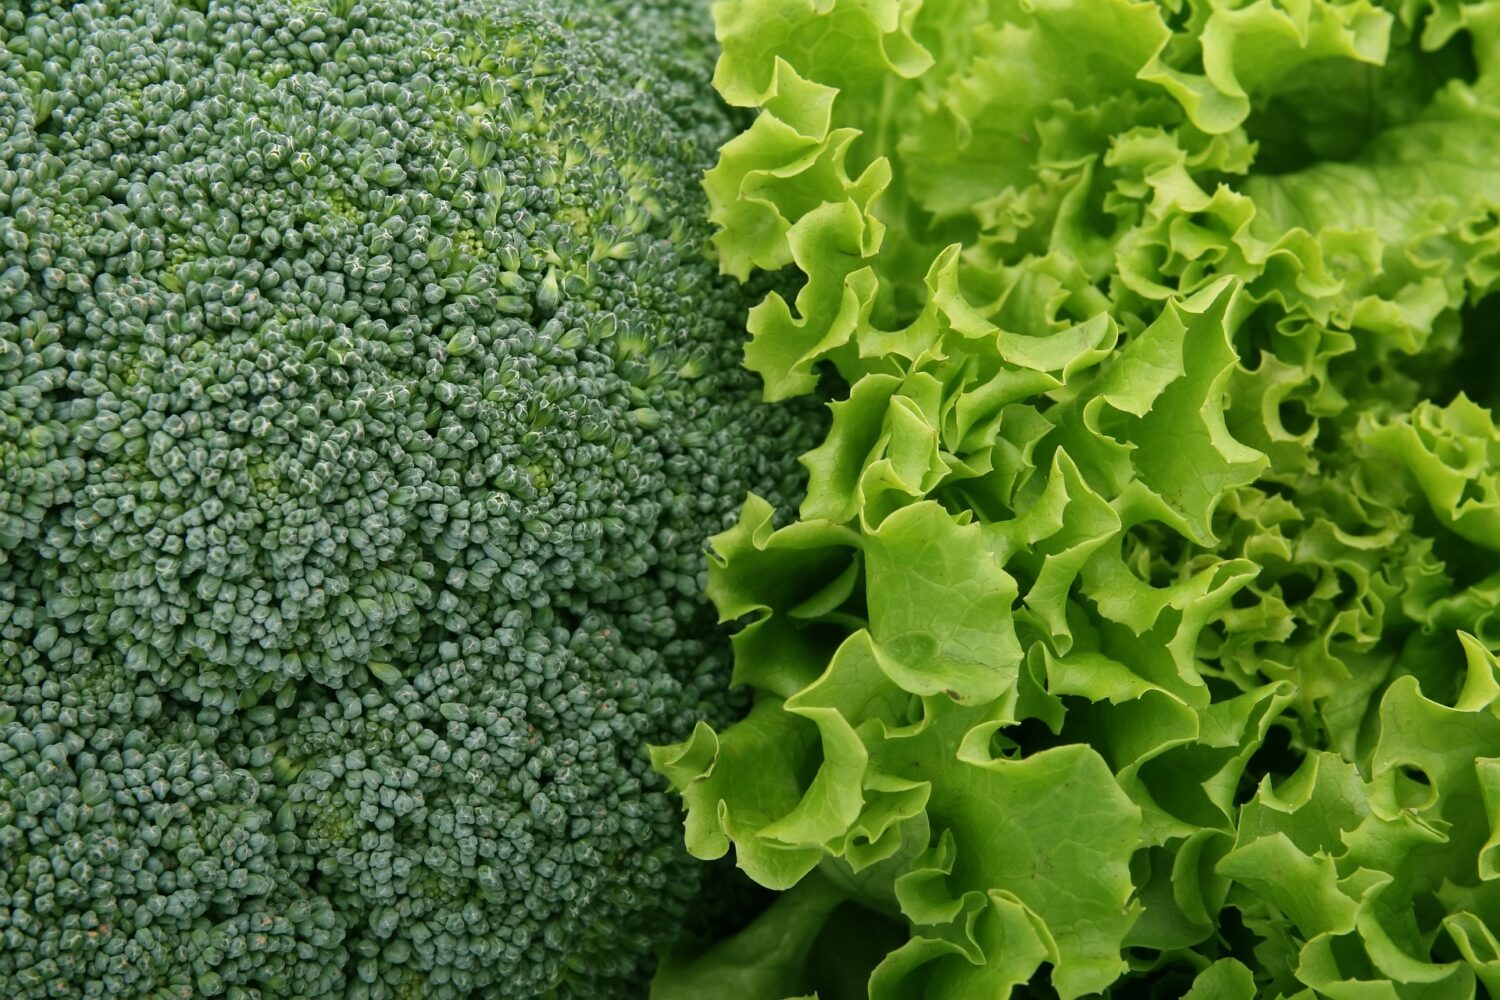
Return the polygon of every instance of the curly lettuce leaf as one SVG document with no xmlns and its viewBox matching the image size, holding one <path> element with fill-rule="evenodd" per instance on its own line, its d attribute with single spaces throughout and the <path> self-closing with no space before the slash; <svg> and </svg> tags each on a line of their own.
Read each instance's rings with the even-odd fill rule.
<svg viewBox="0 0 1500 1000">
<path fill-rule="evenodd" d="M 772 400 L 822 390 L 833 395 L 827 439 L 803 458 L 809 486 L 797 520 L 781 529 L 758 501 L 715 543 L 708 590 L 736 632 L 736 678 L 756 699 L 746 721 L 652 753 L 687 806 L 688 849 L 704 857 L 734 856 L 763 885 L 837 894 L 853 925 L 893 932 L 855 992 L 884 1000 L 993 996 L 1471 998 L 1500 984 L 1500 575 L 1490 563 L 1500 544 L 1491 304 L 1500 274 L 1500 3 L 1457 0 L 720 0 L 720 93 L 757 115 L 706 178 L 724 270 L 791 274 L 749 317 L 746 359 Z M 755 997 L 819 989 L 804 957 L 832 919 L 790 895 L 714 958 Z"/>
</svg>

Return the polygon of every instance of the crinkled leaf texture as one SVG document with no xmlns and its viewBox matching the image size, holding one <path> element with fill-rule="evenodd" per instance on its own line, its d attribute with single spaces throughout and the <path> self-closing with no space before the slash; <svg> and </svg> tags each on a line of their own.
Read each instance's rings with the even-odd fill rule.
<svg viewBox="0 0 1500 1000">
<path fill-rule="evenodd" d="M 893 1000 L 1025 997 L 1468 998 L 1500 991 L 1500 459 L 1496 286 L 1500 279 L 1500 3 L 1428 0 L 720 0 L 718 88 L 727 100 L 758 112 L 706 179 L 726 271 L 792 270 L 795 295 L 770 294 L 751 314 L 746 359 L 773 400 L 838 385 L 827 440 L 804 457 L 809 492 L 790 524 L 752 497 L 737 527 L 715 539 L 709 592 L 736 633 L 736 679 L 757 697 L 748 719 L 653 753 L 686 804 L 689 850 L 706 859 L 730 852 L 757 882 L 788 893 L 736 938 L 663 964 L 660 998 L 719 984 L 746 1000 L 811 994 Z M 840 988 L 822 985 L 832 924 L 890 943 Z"/>
</svg>

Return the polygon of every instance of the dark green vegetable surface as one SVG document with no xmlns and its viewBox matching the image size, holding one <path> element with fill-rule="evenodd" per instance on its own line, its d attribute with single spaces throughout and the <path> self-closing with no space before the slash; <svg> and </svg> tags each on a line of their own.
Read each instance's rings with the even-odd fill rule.
<svg viewBox="0 0 1500 1000">
<path fill-rule="evenodd" d="M 701 174 L 734 127 L 710 95 L 708 22 L 667 3 L 211 2 L 5 3 L 0 44 L 0 997 L 425 998 L 637 995 L 652 949 L 673 936 L 699 878 L 684 858 L 677 815 L 642 748 L 727 713 L 726 666 L 702 592 L 702 543 L 753 489 L 794 498 L 793 456 L 811 443 L 739 365 L 745 293 L 712 262 Z"/>
</svg>

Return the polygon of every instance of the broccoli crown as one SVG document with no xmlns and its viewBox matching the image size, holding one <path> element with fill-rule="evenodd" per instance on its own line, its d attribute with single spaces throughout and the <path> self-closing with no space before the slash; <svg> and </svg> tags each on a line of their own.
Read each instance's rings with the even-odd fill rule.
<svg viewBox="0 0 1500 1000">
<path fill-rule="evenodd" d="M 708 95 L 711 41 L 699 10 L 667 0 L 394 0 L 369 6 L 344 0 L 30 2 L 0 13 L 0 921 L 0 996 L 456 997 L 599 996 L 629 990 L 692 896 L 695 875 L 679 853 L 676 811 L 639 751 L 725 709 L 725 658 L 701 593 L 701 537 L 725 524 L 747 490 L 795 503 L 795 458 L 815 439 L 808 409 L 764 406 L 737 358 L 746 293 L 716 273 L 698 178 L 733 124 Z"/>
</svg>

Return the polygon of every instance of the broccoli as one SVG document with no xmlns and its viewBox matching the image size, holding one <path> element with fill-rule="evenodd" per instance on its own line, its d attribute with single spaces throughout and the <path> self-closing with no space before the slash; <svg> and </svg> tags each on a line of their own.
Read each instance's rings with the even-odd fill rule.
<svg viewBox="0 0 1500 1000">
<path fill-rule="evenodd" d="M 725 525 L 748 490 L 795 504 L 797 456 L 817 438 L 808 407 L 765 406 L 737 359 L 746 292 L 717 274 L 699 176 L 736 124 L 710 94 L 711 41 L 703 11 L 668 0 L 389 0 L 376 6 L 344 0 L 30 0 L 0 14 L 0 997 L 426 998 L 636 995 L 655 948 L 676 933 L 698 881 L 680 848 L 677 812 L 641 750 L 730 712 L 727 657 L 702 594 L 702 537 Z"/>
</svg>

